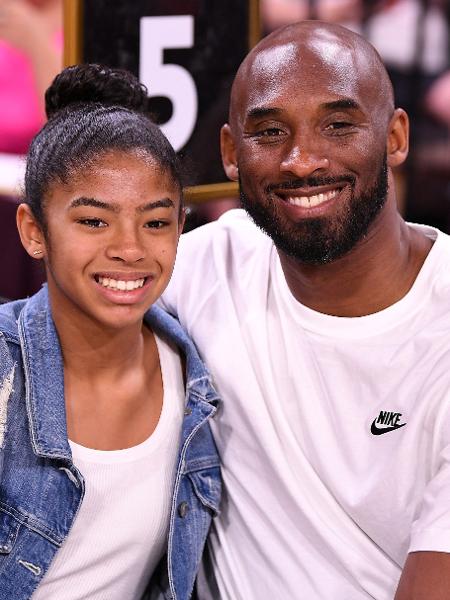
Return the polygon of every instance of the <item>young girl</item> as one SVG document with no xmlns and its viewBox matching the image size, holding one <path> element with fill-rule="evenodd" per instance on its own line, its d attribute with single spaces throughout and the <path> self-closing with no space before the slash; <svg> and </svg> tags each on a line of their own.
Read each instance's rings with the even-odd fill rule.
<svg viewBox="0 0 450 600">
<path fill-rule="evenodd" d="M 207 421 L 215 413 L 218 399 L 195 349 L 176 321 L 154 305 L 170 279 L 183 222 L 182 193 L 176 155 L 158 128 L 141 112 L 146 103 L 145 90 L 130 73 L 89 65 L 66 68 L 55 80 L 46 95 L 48 123 L 34 139 L 28 157 L 25 190 L 26 203 L 20 206 L 17 220 L 22 243 L 31 256 L 44 261 L 48 284 L 32 298 L 0 306 L 0 598 L 11 600 L 132 600 L 147 597 L 190 598 L 211 516 L 217 511 L 220 493 L 218 459 Z"/>
</svg>

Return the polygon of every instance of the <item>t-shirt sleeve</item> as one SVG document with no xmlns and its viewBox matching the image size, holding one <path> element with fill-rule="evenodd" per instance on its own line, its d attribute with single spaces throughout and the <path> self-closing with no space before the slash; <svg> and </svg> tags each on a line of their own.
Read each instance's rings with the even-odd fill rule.
<svg viewBox="0 0 450 600">
<path fill-rule="evenodd" d="M 412 524 L 409 552 L 424 551 L 450 552 L 450 416 L 449 411 L 446 406 L 438 419 L 442 424 L 442 430 L 438 436 L 441 450 L 436 452 L 431 468 L 433 472 L 430 480 L 425 488 L 422 505 L 417 519 Z M 446 394 L 444 401 L 448 407 L 449 401 L 449 394 Z M 436 436 L 433 441 L 437 442 Z"/>
</svg>

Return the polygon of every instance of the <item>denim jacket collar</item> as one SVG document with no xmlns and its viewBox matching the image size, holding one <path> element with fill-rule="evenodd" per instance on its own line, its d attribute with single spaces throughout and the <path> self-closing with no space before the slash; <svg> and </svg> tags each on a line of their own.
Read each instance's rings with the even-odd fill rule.
<svg viewBox="0 0 450 600">
<path fill-rule="evenodd" d="M 210 375 L 203 362 L 200 358 L 197 350 L 194 344 L 181 326 L 176 318 L 169 314 L 157 305 L 153 305 L 145 315 L 145 320 L 154 331 L 166 337 L 178 346 L 184 354 L 186 361 L 186 386 L 187 392 L 193 391 L 196 395 L 201 397 L 210 403 L 217 403 L 219 398 L 214 389 Z"/>
<path fill-rule="evenodd" d="M 45 286 L 26 302 L 18 320 L 19 334 L 22 351 L 25 375 L 27 383 L 26 402 L 30 426 L 32 443 L 36 454 L 43 457 L 64 459 L 71 462 L 71 452 L 67 436 L 64 390 L 64 376 L 62 356 L 58 335 L 51 314 L 47 287 Z M 186 383 L 187 393 L 197 400 L 217 405 L 218 397 L 211 385 L 210 376 L 199 357 L 196 348 L 179 324 L 177 320 L 157 306 L 152 306 L 145 316 L 145 320 L 155 332 L 164 335 L 181 349 L 186 358 Z"/>
<path fill-rule="evenodd" d="M 40 456 L 52 458 L 62 458 L 71 461 L 71 452 L 67 437 L 64 391 L 64 375 L 62 357 L 58 336 L 51 315 L 47 288 L 45 287 L 26 302 L 18 320 L 19 333 L 26 381 L 26 402 L 31 432 L 31 438 L 35 453 Z"/>
</svg>

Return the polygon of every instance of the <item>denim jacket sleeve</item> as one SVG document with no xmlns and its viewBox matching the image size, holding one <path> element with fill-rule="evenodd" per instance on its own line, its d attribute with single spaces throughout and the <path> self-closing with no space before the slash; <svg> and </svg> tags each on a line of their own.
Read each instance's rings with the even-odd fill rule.
<svg viewBox="0 0 450 600">
<path fill-rule="evenodd" d="M 4 456 L 3 449 L 6 432 L 8 408 L 8 403 L 14 388 L 14 378 L 16 365 L 12 357 L 6 340 L 3 334 L 0 331 L 0 482 L 3 469 L 3 462 Z"/>
</svg>

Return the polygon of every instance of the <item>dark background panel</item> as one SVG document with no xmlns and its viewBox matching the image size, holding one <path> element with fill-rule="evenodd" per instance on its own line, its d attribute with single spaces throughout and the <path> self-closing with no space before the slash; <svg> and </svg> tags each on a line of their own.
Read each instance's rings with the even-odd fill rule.
<svg viewBox="0 0 450 600">
<path fill-rule="evenodd" d="M 83 62 L 96 62 L 127 69 L 138 75 L 139 69 L 139 30 L 140 18 L 147 16 L 192 15 L 195 21 L 195 39 L 193 48 L 164 50 L 164 62 L 178 64 L 188 70 L 196 83 L 198 95 L 198 117 L 194 133 L 180 153 L 185 163 L 188 179 L 186 183 L 190 185 L 225 182 L 219 151 L 219 129 L 227 119 L 228 104 L 230 88 L 233 77 L 249 46 L 249 4 L 240 0 L 208 0 L 166 1 L 150 0 L 118 3 L 107 0 L 84 0 L 83 45 Z M 163 98 L 152 98 L 151 111 L 158 123 L 164 123 L 170 118 L 172 109 L 170 100 Z M 148 91 L 151 97 L 151 85 Z"/>
</svg>

